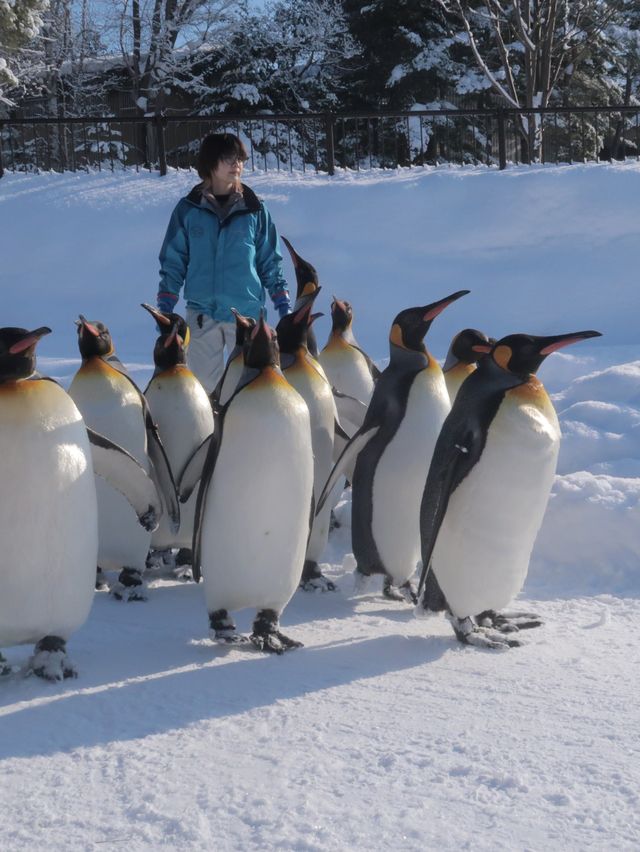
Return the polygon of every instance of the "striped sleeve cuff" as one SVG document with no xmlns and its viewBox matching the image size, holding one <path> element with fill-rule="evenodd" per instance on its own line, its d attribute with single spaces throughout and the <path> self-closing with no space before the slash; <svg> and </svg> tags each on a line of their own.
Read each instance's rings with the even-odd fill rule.
<svg viewBox="0 0 640 852">
<path fill-rule="evenodd" d="M 159 310 L 164 313 L 172 313 L 179 297 L 175 294 L 164 291 L 158 292 L 156 303 Z"/>
</svg>

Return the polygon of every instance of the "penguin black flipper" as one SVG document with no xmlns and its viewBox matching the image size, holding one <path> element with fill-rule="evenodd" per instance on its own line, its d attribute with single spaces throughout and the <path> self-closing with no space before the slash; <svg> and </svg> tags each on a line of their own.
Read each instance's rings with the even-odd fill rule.
<svg viewBox="0 0 640 852">
<path fill-rule="evenodd" d="M 131 384 L 137 393 L 142 406 L 147 438 L 147 454 L 151 463 L 151 475 L 156 484 L 169 519 L 172 532 L 177 532 L 180 524 L 180 511 L 177 491 L 172 471 L 156 425 L 153 420 L 146 398 L 117 357 L 113 354 L 103 358 L 106 362 L 119 371 Z"/>
<path fill-rule="evenodd" d="M 346 420 L 354 425 L 358 429 L 362 427 L 366 416 L 368 406 L 361 401 L 351 395 L 345 394 L 332 387 L 332 391 L 335 399 L 341 421 Z"/>
<path fill-rule="evenodd" d="M 525 383 L 525 379 L 501 369 L 491 358 L 486 358 L 463 384 L 443 425 L 435 446 L 422 499 L 420 513 L 421 548 L 423 566 L 418 591 L 420 597 L 430 566 L 430 562 L 437 538 L 451 495 L 480 459 L 486 443 L 488 429 L 500 406 L 506 391 Z"/>
<path fill-rule="evenodd" d="M 208 436 L 192 454 L 185 465 L 178 479 L 178 490 L 180 502 L 185 503 L 190 497 L 202 475 L 209 450 L 209 447 L 216 430 L 220 415 L 218 410 L 214 408 L 214 430 L 213 434 Z"/>
<path fill-rule="evenodd" d="M 372 378 L 376 383 L 382 374 L 382 373 L 369 356 L 358 346 L 352 343 L 351 346 L 363 356 L 366 362 Z"/>
<path fill-rule="evenodd" d="M 336 462 L 322 491 L 316 509 L 316 515 L 321 511 L 328 496 L 340 478 L 345 475 L 345 471 L 349 470 L 353 465 L 357 456 L 378 432 L 380 428 L 378 424 L 366 430 L 360 430 L 354 434 Z"/>
<path fill-rule="evenodd" d="M 135 511 L 141 525 L 148 531 L 156 530 L 162 510 L 162 504 L 155 484 L 135 458 L 124 449 L 101 434 L 87 427 L 86 428 L 91 447 L 94 472 L 103 478 L 115 489 L 125 497 Z"/>
<path fill-rule="evenodd" d="M 350 436 L 347 433 L 342 427 L 338 420 L 334 420 L 334 435 L 343 440 L 348 442 L 350 440 Z"/>
<path fill-rule="evenodd" d="M 199 476 L 200 482 L 196 503 L 194 522 L 192 550 L 192 574 L 194 581 L 198 583 L 201 577 L 201 529 L 207 494 L 219 452 L 224 424 L 224 417 L 218 412 L 214 410 L 214 433 L 204 441 L 189 461 L 188 466 L 193 462 L 198 466 L 200 460 L 196 458 L 206 446 L 206 457 Z M 183 495 L 184 500 L 189 498 Z"/>
<path fill-rule="evenodd" d="M 177 490 L 172 471 L 156 425 L 153 420 L 150 411 L 141 393 L 144 404 L 145 423 L 147 438 L 147 452 L 151 465 L 152 477 L 156 482 L 171 523 L 171 528 L 174 533 L 178 531 L 180 524 L 180 510 Z"/>
</svg>

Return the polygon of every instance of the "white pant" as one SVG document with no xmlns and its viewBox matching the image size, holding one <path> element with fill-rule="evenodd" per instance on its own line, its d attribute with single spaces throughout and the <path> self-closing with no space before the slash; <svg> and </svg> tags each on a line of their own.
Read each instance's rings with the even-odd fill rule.
<svg viewBox="0 0 640 852">
<path fill-rule="evenodd" d="M 216 388 L 224 370 L 225 360 L 224 349 L 226 344 L 227 354 L 234 348 L 236 336 L 236 327 L 235 322 L 231 323 L 219 322 L 198 310 L 187 308 L 186 315 L 186 320 L 190 330 L 190 341 L 187 353 L 187 363 L 189 368 L 195 375 L 209 394 Z"/>
</svg>

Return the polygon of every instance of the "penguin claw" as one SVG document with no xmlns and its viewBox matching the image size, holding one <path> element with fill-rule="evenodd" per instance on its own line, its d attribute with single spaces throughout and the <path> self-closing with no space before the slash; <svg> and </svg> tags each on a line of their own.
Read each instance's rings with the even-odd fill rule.
<svg viewBox="0 0 640 852">
<path fill-rule="evenodd" d="M 388 577 L 385 577 L 383 588 L 383 596 L 390 600 L 409 603 L 415 606 L 418 601 L 415 587 L 409 580 L 397 588 Z"/>
<path fill-rule="evenodd" d="M 249 638 L 239 633 L 233 628 L 226 628 L 218 630 L 211 629 L 209 633 L 211 638 L 215 643 L 225 645 L 238 645 L 247 644 L 251 641 Z"/>
<path fill-rule="evenodd" d="M 320 574 L 319 576 L 307 579 L 308 580 L 301 580 L 299 587 L 302 591 L 311 592 L 319 591 L 324 592 L 329 592 L 337 591 L 338 589 L 337 585 L 332 581 L 328 579 L 325 575 Z"/>
<path fill-rule="evenodd" d="M 111 594 L 117 601 L 125 601 L 142 602 L 147 600 L 146 588 L 142 580 L 142 572 L 137 569 L 125 567 L 121 570 L 117 583 L 111 589 Z"/>
<path fill-rule="evenodd" d="M 488 610 L 476 616 L 476 622 L 482 627 L 492 628 L 502 633 L 514 633 L 526 629 L 532 629 L 541 626 L 543 623 L 541 617 L 534 613 L 522 612 L 504 612 L 500 613 L 490 610 Z"/>
<path fill-rule="evenodd" d="M 464 644 L 496 650 L 506 650 L 513 647 L 520 647 L 521 643 L 514 639 L 508 639 L 500 632 L 483 626 L 479 626 L 469 617 L 460 619 L 448 613 L 448 618 L 453 628 L 458 641 Z"/>
<path fill-rule="evenodd" d="M 65 652 L 60 650 L 54 651 L 38 650 L 30 660 L 28 666 L 29 672 L 41 678 L 51 682 L 58 682 L 65 679 L 74 678 L 78 675 L 77 671 L 68 658 Z"/>
<path fill-rule="evenodd" d="M 0 677 L 7 676 L 11 674 L 13 670 L 11 666 L 6 659 L 1 653 L 0 655 Z"/>
<path fill-rule="evenodd" d="M 277 630 L 267 633 L 259 632 L 251 633 L 250 640 L 258 650 L 268 653 L 274 653 L 280 656 L 287 651 L 297 648 L 303 647 L 303 643 L 292 639 Z"/>
</svg>

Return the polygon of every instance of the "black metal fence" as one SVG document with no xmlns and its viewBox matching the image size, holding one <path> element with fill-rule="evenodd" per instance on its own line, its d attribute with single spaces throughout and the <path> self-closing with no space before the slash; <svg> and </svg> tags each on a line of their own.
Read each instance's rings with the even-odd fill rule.
<svg viewBox="0 0 640 852">
<path fill-rule="evenodd" d="M 186 169 L 194 166 L 200 139 L 209 132 L 231 131 L 242 138 L 250 155 L 247 167 L 253 170 L 322 171 L 332 175 L 338 169 L 390 168 L 442 163 L 495 165 L 502 169 L 511 164 L 534 162 L 568 163 L 640 157 L 640 107 L 596 106 L 535 109 L 424 110 L 401 113 L 340 114 L 276 114 L 207 116 L 93 117 L 0 119 L 0 178 L 5 171 L 57 171 L 125 168 L 158 170 L 165 175 L 168 168 Z"/>
</svg>

